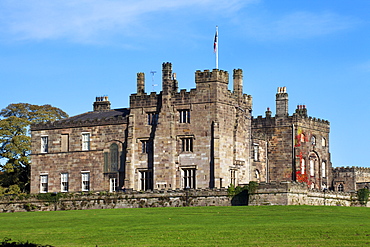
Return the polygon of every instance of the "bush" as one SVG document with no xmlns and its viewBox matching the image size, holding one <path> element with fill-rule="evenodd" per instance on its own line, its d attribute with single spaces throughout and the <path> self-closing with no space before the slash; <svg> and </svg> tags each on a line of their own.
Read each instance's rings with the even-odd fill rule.
<svg viewBox="0 0 370 247">
<path fill-rule="evenodd" d="M 359 201 L 361 205 L 366 205 L 368 201 L 369 197 L 369 189 L 365 188 L 364 188 L 357 190 L 357 196 Z"/>
</svg>

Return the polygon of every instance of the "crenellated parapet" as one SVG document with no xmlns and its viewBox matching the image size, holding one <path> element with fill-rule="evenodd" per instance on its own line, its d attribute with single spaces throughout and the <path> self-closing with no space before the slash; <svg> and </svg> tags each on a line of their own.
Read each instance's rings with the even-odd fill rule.
<svg viewBox="0 0 370 247">
<path fill-rule="evenodd" d="M 201 83 L 218 82 L 226 84 L 230 83 L 229 82 L 229 73 L 226 71 L 215 69 L 211 70 L 213 71 L 205 70 L 202 72 L 203 71 L 197 70 L 195 73 L 195 82 L 198 83 L 196 84 Z"/>
<path fill-rule="evenodd" d="M 364 167 L 350 166 L 352 167 L 349 166 L 345 167 L 333 167 L 333 171 L 336 172 L 357 172 L 366 173 L 370 173 L 370 167 Z"/>
</svg>

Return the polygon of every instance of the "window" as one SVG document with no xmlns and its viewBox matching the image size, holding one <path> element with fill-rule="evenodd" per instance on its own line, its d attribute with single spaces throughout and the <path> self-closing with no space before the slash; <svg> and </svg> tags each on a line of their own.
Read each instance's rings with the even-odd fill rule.
<svg viewBox="0 0 370 247">
<path fill-rule="evenodd" d="M 118 145 L 116 143 L 112 143 L 110 147 L 110 171 L 113 172 L 117 172 L 118 170 L 119 157 L 118 150 Z"/>
<path fill-rule="evenodd" d="M 314 176 L 314 169 L 315 161 L 314 160 L 310 160 L 310 176 Z"/>
<path fill-rule="evenodd" d="M 258 169 L 256 169 L 255 172 L 255 177 L 257 180 L 258 182 L 260 178 L 260 173 Z"/>
<path fill-rule="evenodd" d="M 61 176 L 61 192 L 68 192 L 68 173 L 62 173 Z"/>
<path fill-rule="evenodd" d="M 301 159 L 301 174 L 304 175 L 306 171 L 305 170 L 305 160 L 303 159 Z"/>
<path fill-rule="evenodd" d="M 83 133 L 82 136 L 82 149 L 83 151 L 87 151 L 90 150 L 90 133 Z"/>
<path fill-rule="evenodd" d="M 326 163 L 324 160 L 322 163 L 322 177 L 326 177 Z"/>
<path fill-rule="evenodd" d="M 183 186 L 185 189 L 190 188 L 196 188 L 196 181 L 195 168 L 186 168 L 188 169 L 183 169 Z"/>
<path fill-rule="evenodd" d="M 181 143 L 182 147 L 181 148 L 182 152 L 193 152 L 193 138 L 189 137 L 191 138 L 183 138 L 181 139 Z"/>
<path fill-rule="evenodd" d="M 158 121 L 158 113 L 154 112 L 151 112 L 147 114 L 148 118 L 148 125 L 157 125 Z"/>
<path fill-rule="evenodd" d="M 81 173 L 82 177 L 82 191 L 89 191 L 90 189 L 90 173 L 88 172 L 83 172 L 85 173 Z"/>
<path fill-rule="evenodd" d="M 337 188 L 339 192 L 340 191 L 343 192 L 344 191 L 344 187 L 342 183 L 340 183 Z"/>
<path fill-rule="evenodd" d="M 325 147 L 326 147 L 326 140 L 323 136 L 322 138 L 322 146 Z"/>
<path fill-rule="evenodd" d="M 259 145 L 254 143 L 253 146 L 253 157 L 254 161 L 259 161 Z"/>
<path fill-rule="evenodd" d="M 110 183 L 110 187 L 109 191 L 111 192 L 115 192 L 117 189 L 117 178 L 111 178 L 109 179 Z"/>
<path fill-rule="evenodd" d="M 61 137 L 61 152 L 68 152 L 69 150 L 69 135 L 67 134 L 62 134 Z"/>
<path fill-rule="evenodd" d="M 182 123 L 190 123 L 190 110 L 179 110 L 179 117 L 180 115 L 179 122 Z"/>
<path fill-rule="evenodd" d="M 48 191 L 48 175 L 41 175 L 40 178 L 40 193 L 47 193 Z"/>
<path fill-rule="evenodd" d="M 42 136 L 41 139 L 41 153 L 47 153 L 48 151 L 48 136 Z"/>
<path fill-rule="evenodd" d="M 141 140 L 141 153 L 149 153 L 150 148 L 150 144 L 149 140 Z"/>
<path fill-rule="evenodd" d="M 316 145 L 316 138 L 313 134 L 311 138 L 311 143 L 312 145 Z"/>
<path fill-rule="evenodd" d="M 140 171 L 140 182 L 141 187 L 140 189 L 145 191 L 148 190 L 152 190 L 153 188 L 152 171 L 150 170 L 146 170 L 144 171 Z"/>
<path fill-rule="evenodd" d="M 230 175 L 231 179 L 230 183 L 235 186 L 236 186 L 236 170 L 230 170 Z"/>
</svg>

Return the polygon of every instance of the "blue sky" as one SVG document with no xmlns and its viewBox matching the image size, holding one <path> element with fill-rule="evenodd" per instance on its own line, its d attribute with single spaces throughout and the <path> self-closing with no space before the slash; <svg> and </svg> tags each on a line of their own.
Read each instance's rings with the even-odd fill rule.
<svg viewBox="0 0 370 247">
<path fill-rule="evenodd" d="M 275 94 L 278 86 L 286 86 L 289 94 L 289 106 L 291 115 L 299 103 L 307 105 L 309 115 L 331 121 L 330 147 L 333 166 L 370 166 L 364 155 L 370 150 L 367 145 L 370 135 L 365 126 L 370 122 L 369 92 L 370 76 L 370 1 L 366 0 L 300 0 L 120 0 L 66 0 L 62 1 L 48 0 L 1 0 L 0 5 L 0 74 L 1 86 L 0 109 L 11 103 L 51 104 L 64 110 L 71 116 L 91 110 L 96 96 L 108 95 L 113 108 L 128 107 L 128 96 L 136 91 L 136 72 L 146 72 L 146 92 L 153 91 L 151 71 L 158 71 L 154 76 L 155 91 L 160 91 L 161 66 L 162 62 L 172 62 L 181 89 L 195 88 L 194 75 L 195 70 L 213 69 L 215 65 L 213 46 L 215 26 L 219 25 L 219 68 L 231 72 L 236 67 L 244 70 L 244 92 L 253 96 L 253 116 L 263 115 L 268 106 L 275 112 Z"/>
</svg>

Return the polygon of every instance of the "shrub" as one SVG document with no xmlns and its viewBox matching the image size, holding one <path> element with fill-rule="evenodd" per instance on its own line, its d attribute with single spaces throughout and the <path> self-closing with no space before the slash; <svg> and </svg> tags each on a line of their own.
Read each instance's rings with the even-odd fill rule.
<svg viewBox="0 0 370 247">
<path fill-rule="evenodd" d="M 369 197 L 369 189 L 365 188 L 364 188 L 357 190 L 357 196 L 359 201 L 361 205 L 366 205 L 368 201 Z"/>
</svg>

